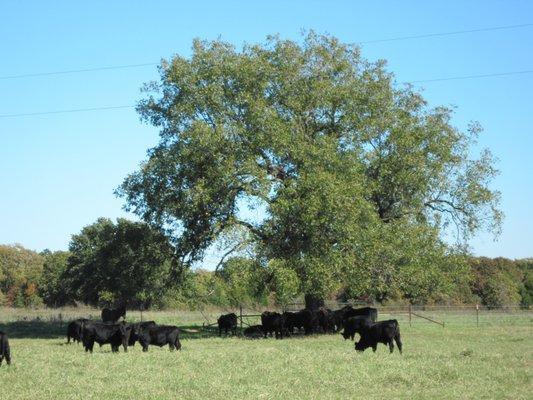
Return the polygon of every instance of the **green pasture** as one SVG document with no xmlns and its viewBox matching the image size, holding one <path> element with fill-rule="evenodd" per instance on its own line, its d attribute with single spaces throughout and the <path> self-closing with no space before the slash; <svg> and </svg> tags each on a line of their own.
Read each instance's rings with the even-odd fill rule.
<svg viewBox="0 0 533 400">
<path fill-rule="evenodd" d="M 138 344 L 127 353 L 112 354 L 109 346 L 97 347 L 92 355 L 84 352 L 81 345 L 66 345 L 63 333 L 68 319 L 81 316 L 98 315 L 96 311 L 75 309 L 58 311 L 0 309 L 0 329 L 10 334 L 13 362 L 9 368 L 4 363 L 0 370 L 0 399 L 290 399 L 513 399 L 532 399 L 533 388 L 531 382 L 533 359 L 533 315 L 529 313 L 487 313 L 481 316 L 478 327 L 474 315 L 433 312 L 430 316 L 446 322 L 444 327 L 416 318 L 410 327 L 406 315 L 393 315 L 400 321 L 405 354 L 391 353 L 382 344 L 374 354 L 371 350 L 356 355 L 351 341 L 344 341 L 339 334 L 295 337 L 286 340 L 264 339 L 218 338 L 213 330 L 202 328 L 202 323 L 214 320 L 218 312 L 152 312 L 143 314 L 144 319 L 153 319 L 161 323 L 171 323 L 185 328 L 181 352 L 169 352 L 167 348 L 152 348 L 144 354 Z M 128 313 L 128 320 L 139 320 L 139 313 Z"/>
</svg>

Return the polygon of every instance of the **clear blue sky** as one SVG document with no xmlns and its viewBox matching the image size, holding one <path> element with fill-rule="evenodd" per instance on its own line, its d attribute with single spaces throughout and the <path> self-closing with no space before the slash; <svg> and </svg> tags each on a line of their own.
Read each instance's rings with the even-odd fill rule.
<svg viewBox="0 0 533 400">
<path fill-rule="evenodd" d="M 236 44 L 263 41 L 268 34 L 279 33 L 282 37 L 299 40 L 301 29 L 313 29 L 320 33 L 330 33 L 350 43 L 407 36 L 533 23 L 533 2 L 529 1 L 360 1 L 204 1 L 188 2 L 162 1 L 20 2 L 3 0 L 0 4 L 0 77 L 128 64 L 153 63 L 177 53 L 188 56 L 193 38 L 215 39 L 219 36 Z M 0 243 L 19 243 L 33 249 L 67 249 L 70 236 L 102 216 L 114 218 L 128 215 L 121 209 L 122 200 L 114 197 L 113 192 L 127 173 L 132 172 L 145 157 L 146 150 L 158 141 L 157 129 L 141 124 L 133 108 L 111 110 L 0 118 Z M 485 128 L 478 147 L 489 147 L 499 159 L 501 174 L 493 185 L 503 193 L 502 208 L 506 215 L 501 237 L 494 243 L 491 235 L 481 235 L 471 242 L 474 254 L 516 258 L 533 256 L 533 170 L 530 159 L 533 143 L 533 77 L 532 73 L 511 76 L 419 83 L 431 105 L 457 105 L 454 123 L 462 129 L 471 120 L 478 120 Z M 372 61 L 383 57 L 400 82 L 459 76 L 533 70 L 533 26 L 520 28 L 363 44 L 363 55 Z M 157 78 L 155 66 L 0 80 L 0 115 L 99 107 L 131 105 L 141 98 L 139 90 L 142 83 Z"/>
</svg>

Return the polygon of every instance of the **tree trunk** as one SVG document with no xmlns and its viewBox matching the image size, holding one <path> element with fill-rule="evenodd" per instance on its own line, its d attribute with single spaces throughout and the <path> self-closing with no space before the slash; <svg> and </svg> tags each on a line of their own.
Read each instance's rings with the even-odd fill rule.
<svg viewBox="0 0 533 400">
<path fill-rule="evenodd" d="M 319 308 L 324 306 L 324 302 L 323 298 L 320 298 L 313 295 L 306 294 L 305 297 L 305 304 L 306 308 L 313 311 L 318 309 Z"/>
</svg>

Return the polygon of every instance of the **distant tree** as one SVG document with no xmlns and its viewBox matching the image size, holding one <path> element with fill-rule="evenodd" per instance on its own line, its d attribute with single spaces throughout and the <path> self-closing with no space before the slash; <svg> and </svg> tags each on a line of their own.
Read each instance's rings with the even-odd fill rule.
<svg viewBox="0 0 533 400">
<path fill-rule="evenodd" d="M 68 284 L 69 280 L 64 276 L 68 266 L 68 259 L 70 256 L 70 252 L 66 251 L 57 251 L 53 252 L 46 250 L 40 253 L 44 257 L 43 271 L 39 286 L 39 293 L 46 305 L 55 307 L 59 307 L 74 302 Z"/>
<path fill-rule="evenodd" d="M 71 254 L 68 260 L 68 267 L 63 276 L 68 282 L 69 288 L 75 300 L 94 305 L 101 303 L 126 303 L 133 305 L 145 302 L 149 305 L 163 296 L 168 287 L 168 278 L 171 267 L 173 250 L 167 239 L 160 231 L 140 222 L 134 222 L 119 218 L 116 224 L 105 218 L 100 218 L 94 223 L 83 228 L 79 234 L 73 235 L 69 248 Z"/>
<path fill-rule="evenodd" d="M 27 249 L 20 245 L 0 245 L 0 293 L 0 297 L 6 305 L 19 307 L 40 305 L 42 301 L 38 294 L 38 284 L 40 280 L 43 269 L 43 258 L 37 253 Z"/>
<path fill-rule="evenodd" d="M 472 292 L 478 296 L 484 305 L 495 308 L 506 306 L 516 306 L 520 304 L 521 298 L 520 291 L 523 286 L 523 273 L 513 260 L 502 258 L 493 258 L 480 257 L 471 259 L 471 267 L 474 278 L 472 281 Z"/>
<path fill-rule="evenodd" d="M 345 279 L 367 283 L 358 292 L 372 292 L 378 284 L 378 297 L 386 297 L 386 287 L 406 284 L 398 281 L 402 269 L 417 273 L 417 293 L 411 296 L 424 297 L 435 288 L 437 277 L 426 280 L 424 270 L 431 267 L 430 275 L 440 274 L 440 265 L 427 265 L 427 253 L 446 254 L 442 233 L 452 227 L 461 242 L 483 228 L 498 233 L 502 216 L 498 207 L 500 194 L 488 186 L 497 172 L 490 152 L 484 149 L 479 158 L 471 158 L 472 147 L 481 129 L 475 122 L 464 133 L 451 124 L 452 110 L 444 107 L 429 108 L 422 96 L 411 87 L 397 85 L 392 74 L 386 71 L 384 61 L 372 63 L 362 58 L 358 47 L 341 43 L 336 38 L 309 33 L 301 43 L 272 37 L 265 44 L 245 46 L 242 51 L 223 41 L 194 41 L 191 59 L 178 56 L 160 65 L 161 81 L 146 85 L 147 96 L 137 107 L 143 119 L 161 129 L 159 144 L 149 151 L 149 159 L 123 182 L 117 193 L 126 199 L 126 206 L 148 222 L 164 229 L 172 240 L 183 268 L 203 259 L 206 249 L 225 232 L 238 226 L 249 231 L 258 260 L 266 269 L 269 261 L 295 272 L 300 288 L 310 303 L 340 289 Z M 239 204 L 257 204 L 265 210 L 263 221 L 250 221 L 241 216 Z M 400 246 L 392 248 L 385 242 L 398 238 Z"/>
</svg>

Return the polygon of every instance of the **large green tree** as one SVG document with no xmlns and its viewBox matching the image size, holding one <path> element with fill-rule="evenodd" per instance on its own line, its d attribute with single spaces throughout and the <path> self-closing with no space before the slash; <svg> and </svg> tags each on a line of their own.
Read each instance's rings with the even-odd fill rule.
<svg viewBox="0 0 533 400">
<path fill-rule="evenodd" d="M 144 120 L 160 128 L 160 141 L 138 171 L 128 176 L 116 192 L 126 199 L 126 206 L 149 223 L 164 228 L 173 241 L 181 268 L 202 259 L 207 248 L 221 235 L 238 227 L 247 230 L 257 258 L 266 269 L 275 265 L 272 274 L 289 269 L 299 278 L 300 291 L 318 298 L 336 291 L 350 281 L 361 295 L 380 285 L 384 288 L 407 286 L 409 280 L 400 271 L 420 272 L 414 286 L 426 284 L 425 291 L 450 271 L 442 261 L 431 267 L 423 261 L 444 259 L 451 250 L 441 240 L 450 226 L 460 242 L 484 228 L 497 232 L 500 225 L 499 194 L 488 186 L 496 172 L 491 154 L 485 149 L 477 159 L 469 155 L 480 129 L 476 123 L 463 132 L 451 124 L 452 110 L 444 107 L 430 108 L 420 94 L 409 85 L 398 85 L 382 61 L 370 62 L 361 57 L 359 47 L 340 43 L 336 38 L 309 33 L 301 43 L 271 37 L 263 44 L 245 46 L 241 51 L 225 41 L 194 41 L 191 58 L 176 56 L 160 65 L 161 81 L 146 84 L 147 97 L 139 103 L 138 110 Z M 252 221 L 245 219 L 240 211 L 242 204 L 252 204 L 264 211 L 264 219 Z"/>
<path fill-rule="evenodd" d="M 160 231 L 150 227 L 146 224 L 119 218 L 116 223 L 106 218 L 99 218 L 96 222 L 83 228 L 79 234 L 73 235 L 69 246 L 70 254 L 67 268 L 63 275 L 72 296 L 71 300 L 75 300 L 94 305 L 105 303 L 126 303 L 130 305 L 150 305 L 162 298 L 168 286 L 168 279 L 171 269 L 173 249 L 167 239 Z"/>
</svg>

